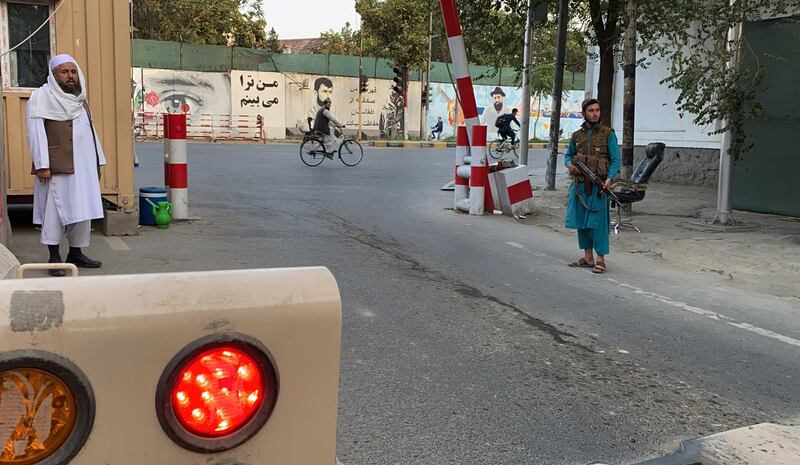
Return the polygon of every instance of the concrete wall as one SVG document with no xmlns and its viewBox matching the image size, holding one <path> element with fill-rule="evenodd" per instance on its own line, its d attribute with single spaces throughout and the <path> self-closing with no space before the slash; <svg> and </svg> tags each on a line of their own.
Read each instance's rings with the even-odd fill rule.
<svg viewBox="0 0 800 465">
<path fill-rule="evenodd" d="M 668 147 L 665 152 L 664 159 L 651 178 L 651 181 L 685 185 L 713 187 L 717 185 L 717 177 L 719 165 L 719 149 Z M 634 167 L 644 156 L 645 146 L 636 146 L 634 152 Z"/>
<path fill-rule="evenodd" d="M 681 117 L 675 103 L 679 92 L 659 83 L 669 75 L 669 65 L 665 61 L 645 56 L 649 64 L 647 68 L 638 68 L 636 78 L 635 145 L 645 145 L 651 142 L 664 142 L 668 147 L 719 149 L 721 138 L 719 134 L 708 134 L 718 129 L 714 126 L 699 127 L 693 123 L 694 115 L 688 114 Z M 615 75 L 611 114 L 613 127 L 621 141 L 622 136 L 624 81 L 622 69 L 618 68 Z M 596 97 L 599 74 L 599 59 L 587 60 L 586 91 L 587 97 Z"/>
</svg>

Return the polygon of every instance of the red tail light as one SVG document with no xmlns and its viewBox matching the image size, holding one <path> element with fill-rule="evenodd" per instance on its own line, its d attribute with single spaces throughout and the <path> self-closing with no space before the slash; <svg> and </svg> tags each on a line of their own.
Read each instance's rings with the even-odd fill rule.
<svg viewBox="0 0 800 465">
<path fill-rule="evenodd" d="M 232 448 L 244 442 L 257 432 L 267 420 L 274 406 L 277 392 L 277 380 L 274 367 L 265 349 L 257 342 L 243 336 L 227 334 L 201 339 L 183 350 L 170 362 L 162 375 L 157 392 L 157 409 L 162 427 L 177 444 L 188 449 L 203 452 L 215 452 Z"/>
</svg>

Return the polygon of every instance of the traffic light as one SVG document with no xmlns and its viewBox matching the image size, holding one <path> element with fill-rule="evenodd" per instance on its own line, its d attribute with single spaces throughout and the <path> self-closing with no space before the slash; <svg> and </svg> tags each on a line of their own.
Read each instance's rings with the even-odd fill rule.
<svg viewBox="0 0 800 465">
<path fill-rule="evenodd" d="M 422 105 L 427 105 L 431 102 L 432 94 L 432 87 L 430 86 L 426 86 L 428 87 L 422 89 L 421 99 L 422 103 Z"/>
<path fill-rule="evenodd" d="M 398 67 L 394 67 L 392 72 L 396 75 L 393 79 L 394 83 L 392 90 L 396 93 L 402 95 L 404 94 L 404 73 L 402 68 Z"/>
<path fill-rule="evenodd" d="M 359 92 L 361 93 L 365 93 L 367 92 L 368 84 L 368 78 L 367 76 L 362 74 L 359 79 L 360 79 L 360 83 Z"/>
</svg>

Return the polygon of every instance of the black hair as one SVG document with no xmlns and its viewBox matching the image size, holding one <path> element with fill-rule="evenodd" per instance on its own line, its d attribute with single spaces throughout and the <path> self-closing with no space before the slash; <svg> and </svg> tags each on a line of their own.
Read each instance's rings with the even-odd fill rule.
<svg viewBox="0 0 800 465">
<path fill-rule="evenodd" d="M 320 77 L 315 80 L 314 87 L 314 91 L 318 91 L 321 85 L 325 85 L 325 86 L 330 88 L 334 87 L 332 82 L 329 78 L 325 77 Z"/>
<path fill-rule="evenodd" d="M 511 112 L 513 114 L 517 113 L 519 110 L 517 108 L 513 108 Z"/>
<path fill-rule="evenodd" d="M 598 99 L 592 98 L 588 98 L 590 99 L 585 99 L 582 103 L 581 108 L 582 106 L 582 113 L 585 113 L 586 109 L 590 106 L 596 104 L 600 105 L 600 101 Z"/>
</svg>

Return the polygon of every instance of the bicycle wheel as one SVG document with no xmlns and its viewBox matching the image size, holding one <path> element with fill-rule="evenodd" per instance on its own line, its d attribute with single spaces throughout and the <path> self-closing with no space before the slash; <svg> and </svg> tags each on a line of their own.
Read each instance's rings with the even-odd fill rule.
<svg viewBox="0 0 800 465">
<path fill-rule="evenodd" d="M 511 145 L 510 151 L 513 153 L 514 157 L 518 159 L 518 153 L 517 151 L 519 146 L 519 142 L 515 143 L 516 144 Z"/>
<path fill-rule="evenodd" d="M 317 139 L 312 139 L 305 140 L 300 147 L 300 157 L 303 163 L 309 166 L 317 166 L 325 159 L 325 150 L 324 145 Z"/>
<path fill-rule="evenodd" d="M 490 155 L 493 159 L 497 160 L 501 159 L 503 155 L 502 150 L 503 149 L 502 144 L 500 144 L 495 139 L 489 143 L 487 147 Z M 498 148 L 500 150 L 498 153 Z"/>
<path fill-rule="evenodd" d="M 363 150 L 361 145 L 356 140 L 350 139 L 345 139 L 339 147 L 339 157 L 342 162 L 343 163 L 348 166 L 355 166 L 363 159 Z"/>
</svg>

